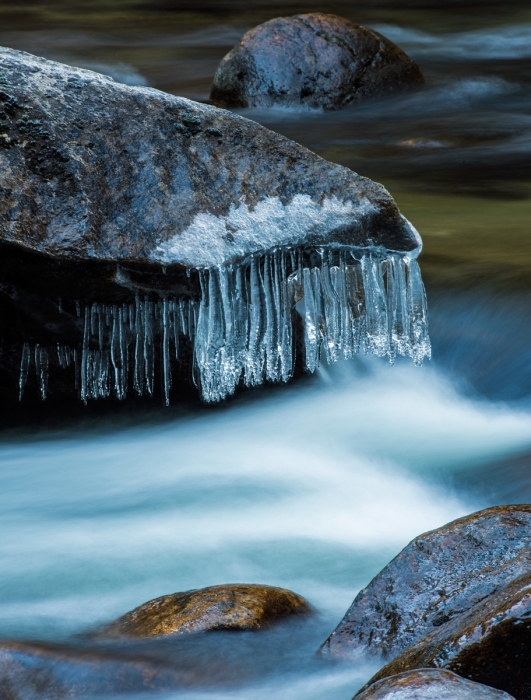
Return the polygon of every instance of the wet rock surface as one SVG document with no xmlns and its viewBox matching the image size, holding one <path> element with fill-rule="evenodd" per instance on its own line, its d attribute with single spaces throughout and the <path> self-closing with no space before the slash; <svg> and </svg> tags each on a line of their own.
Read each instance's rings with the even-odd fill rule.
<svg viewBox="0 0 531 700">
<path fill-rule="evenodd" d="M 222 61 L 216 73 L 210 98 L 212 103 L 222 107 L 237 107 L 250 108 L 280 106 L 337 109 L 358 101 L 421 85 L 424 81 L 418 66 L 399 48 L 379 33 L 335 15 L 320 13 L 313 13 L 271 20 L 249 31 Z"/>
<path fill-rule="evenodd" d="M 237 115 L 150 89 L 120 85 L 103 76 L 7 49 L 0 49 L 0 243 L 3 249 L 21 255 L 28 251 L 49 256 L 56 264 L 66 260 L 92 262 L 110 291 L 109 268 L 99 269 L 96 262 L 132 264 L 131 280 L 126 269 L 112 280 L 118 289 L 156 288 L 162 276 L 161 265 L 189 268 L 220 264 L 274 245 L 304 243 L 348 242 L 355 245 L 379 245 L 398 250 L 413 250 L 419 241 L 401 216 L 386 189 L 342 167 L 329 163 L 293 142 Z M 250 239 L 248 216 L 261 204 L 261 218 L 285 216 L 289 231 L 269 231 L 270 238 Z M 306 214 L 312 225 L 297 231 L 296 222 Z M 48 283 L 49 292 L 59 293 L 57 274 Z M 135 279 L 135 263 L 147 277 Z M 176 285 L 169 268 L 167 285 Z"/>
<path fill-rule="evenodd" d="M 69 649 L 55 646 L 17 642 L 0 642 L 0 697 L 9 700 L 56 700 L 60 698 L 78 698 L 96 695 L 162 690 L 175 690 L 197 680 L 192 672 L 176 671 L 145 660 L 131 660 L 107 653 Z"/>
<path fill-rule="evenodd" d="M 419 238 L 383 187 L 340 166 L 328 162 L 295 143 L 235 114 L 147 88 L 124 86 L 104 76 L 8 49 L 0 49 L 0 321 L 2 349 L 0 360 L 0 394 L 5 405 L 16 403 L 28 380 L 34 403 L 47 397 L 104 397 L 112 393 L 121 400 L 135 382 L 151 395 L 157 382 L 146 388 L 145 375 L 153 376 L 153 366 L 165 364 L 163 385 L 167 394 L 169 360 L 162 358 L 163 350 L 155 352 L 149 324 L 156 328 L 156 343 L 163 334 L 163 298 L 170 294 L 177 298 L 198 300 L 202 292 L 197 268 L 212 268 L 279 247 L 314 247 L 323 245 L 376 246 L 399 251 L 418 250 Z M 158 304 L 145 311 L 140 333 L 124 347 L 108 349 L 135 321 L 123 319 L 138 312 L 117 307 L 148 296 Z M 195 393 L 191 386 L 192 349 L 187 339 L 176 341 L 181 392 Z M 128 370 L 139 343 L 145 346 L 145 367 L 135 379 Z M 98 334 L 98 322 L 84 319 L 83 309 L 95 304 L 107 305 L 95 313 L 104 319 L 105 335 Z M 66 358 L 54 351 L 57 346 L 73 349 Z M 187 319 L 179 319 L 180 328 L 187 328 Z"/>
<path fill-rule="evenodd" d="M 254 584 L 227 584 L 163 596 L 141 605 L 98 632 L 98 636 L 109 638 L 130 637 L 158 637 L 168 635 L 221 630 L 237 630 L 250 631 L 262 629 L 281 619 L 296 615 L 309 615 L 313 610 L 304 598 L 288 590 L 269 586 Z"/>
<path fill-rule="evenodd" d="M 392 658 L 430 633 L 438 640 L 438 629 L 445 638 L 447 626 L 455 619 L 458 627 L 463 623 L 458 619 L 475 605 L 506 588 L 507 584 L 531 570 L 531 505 L 513 505 L 495 507 L 467 516 L 416 538 L 359 593 L 341 622 L 322 647 L 323 651 L 348 657 L 366 653 Z M 424 652 L 416 663 L 416 667 L 431 665 L 423 662 Z M 393 673 L 406 669 L 396 667 Z"/>
<path fill-rule="evenodd" d="M 489 596 L 407 649 L 380 670 L 369 683 L 410 669 L 432 667 L 449 669 L 466 678 L 509 692 L 519 700 L 531 699 L 531 673 L 529 665 L 531 650 L 531 572 L 511 582 L 501 590 Z"/>
<path fill-rule="evenodd" d="M 464 679 L 450 671 L 421 669 L 398 674 L 376 682 L 355 696 L 355 700 L 515 700 L 511 696 L 502 691 Z"/>
</svg>

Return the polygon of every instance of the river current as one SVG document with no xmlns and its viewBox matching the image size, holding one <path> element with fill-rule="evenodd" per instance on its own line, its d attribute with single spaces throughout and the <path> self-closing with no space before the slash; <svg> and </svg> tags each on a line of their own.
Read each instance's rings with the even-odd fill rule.
<svg viewBox="0 0 531 700">
<path fill-rule="evenodd" d="M 338 4 L 324 8 L 375 27 L 404 48 L 418 62 L 427 79 L 427 89 L 331 114 L 279 112 L 245 114 L 323 154 L 385 184 L 423 237 L 425 249 L 419 260 L 427 287 L 433 360 L 419 369 L 403 359 L 391 367 L 382 359 L 365 357 L 331 366 L 289 385 L 245 392 L 220 406 L 183 411 L 173 407 L 98 418 L 52 421 L 0 432 L 0 638 L 74 643 L 84 632 L 158 595 L 221 583 L 244 582 L 285 586 L 307 597 L 318 612 L 312 620 L 283 624 L 261 633 L 198 635 L 142 651 L 167 658 L 172 665 L 199 668 L 205 682 L 198 689 L 166 695 L 191 699 L 282 697 L 291 700 L 348 700 L 377 667 L 327 661 L 315 653 L 363 586 L 416 535 L 486 506 L 531 501 L 531 313 L 530 266 L 531 16 L 524 7 L 453 12 L 435 6 L 419 10 L 360 8 Z M 169 5 L 149 14 L 120 3 L 103 4 L 100 14 L 75 15 L 58 2 L 54 13 L 40 7 L 14 11 L 4 4 L 0 44 L 114 74 L 115 78 L 204 100 L 217 62 L 247 28 L 281 12 L 259 6 L 205 13 Z"/>
</svg>

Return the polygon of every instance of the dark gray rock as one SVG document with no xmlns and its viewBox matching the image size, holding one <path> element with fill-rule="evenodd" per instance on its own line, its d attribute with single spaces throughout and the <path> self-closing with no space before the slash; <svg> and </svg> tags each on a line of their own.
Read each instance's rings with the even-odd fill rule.
<svg viewBox="0 0 531 700">
<path fill-rule="evenodd" d="M 221 62 L 215 75 L 210 101 L 221 107 L 242 107 L 303 106 L 311 108 L 338 109 L 354 102 L 422 85 L 424 81 L 418 66 L 399 48 L 379 33 L 332 14 L 313 13 L 271 20 L 249 31 Z"/>
<path fill-rule="evenodd" d="M 519 700 L 531 700 L 531 669 L 529 663 L 531 652 L 531 573 L 527 573 L 491 595 L 433 631 L 383 667 L 368 684 L 394 674 L 417 668 L 446 668 L 462 676 L 511 693 Z"/>
<path fill-rule="evenodd" d="M 355 696 L 356 700 L 515 700 L 511 696 L 504 692 L 464 679 L 450 671 L 440 670 L 422 669 L 407 672 L 392 676 L 376 682 Z"/>
<path fill-rule="evenodd" d="M 54 260 L 97 261 L 142 267 L 160 275 L 162 265 L 182 270 L 221 264 L 276 245 L 341 242 L 357 245 L 382 245 L 393 250 L 414 250 L 419 239 L 400 215 L 389 193 L 381 186 L 322 159 L 297 144 L 237 115 L 146 88 L 128 87 L 103 76 L 6 49 L 0 49 L 0 245 L 50 256 Z M 60 286 L 50 279 L 47 287 Z M 114 280 L 116 286 L 123 289 L 123 282 Z"/>
<path fill-rule="evenodd" d="M 531 505 L 514 505 L 494 507 L 465 517 L 416 538 L 359 593 L 341 622 L 322 647 L 325 652 L 350 657 L 368 653 L 391 658 L 489 596 L 506 587 L 508 583 L 531 570 Z"/>
<path fill-rule="evenodd" d="M 219 630 L 229 630 L 252 631 L 264 628 L 281 619 L 296 615 L 307 615 L 313 610 L 308 602 L 300 596 L 288 590 L 271 586 L 252 584 L 225 584 L 164 596 L 148 602 L 136 608 L 98 632 L 98 636 L 110 638 L 129 637 L 143 638 Z"/>
<path fill-rule="evenodd" d="M 168 404 L 172 362 L 178 354 L 181 389 L 191 383 L 192 368 L 200 368 L 199 384 L 207 400 L 218 400 L 233 392 L 243 375 L 248 385 L 264 382 L 266 341 L 273 350 L 279 343 L 266 339 L 266 300 L 237 306 L 242 293 L 231 292 L 228 299 L 234 318 L 226 318 L 227 308 L 207 311 L 223 303 L 218 281 L 211 307 L 197 270 L 215 270 L 274 249 L 304 249 L 309 255 L 324 246 L 359 246 L 373 250 L 418 254 L 421 239 L 383 187 L 344 168 L 328 162 L 295 143 L 235 114 L 149 89 L 122 85 L 104 76 L 7 49 L 0 49 L 0 392 L 1 404 L 9 407 L 21 396 L 80 396 L 83 400 L 113 396 L 122 399 L 133 387 L 138 394 L 162 392 Z M 266 376 L 274 382 L 292 377 L 292 347 L 289 335 L 282 368 Z M 291 325 L 290 308 L 285 304 L 274 333 Z M 193 349 L 194 322 L 203 323 L 202 347 Z M 243 367 L 241 337 L 253 345 L 245 357 L 253 356 L 251 366 Z M 250 337 L 251 314 L 263 313 L 257 333 Z M 416 310 L 423 293 L 416 271 L 413 306 Z M 193 308 L 177 302 L 202 299 L 203 315 Z M 224 360 L 228 331 L 236 338 Z M 283 283 L 294 268 L 288 257 L 288 267 L 282 267 Z M 278 356 L 267 361 L 267 368 L 279 366 Z M 156 367 L 162 381 L 154 381 Z"/>
<path fill-rule="evenodd" d="M 144 660 L 121 658 L 113 654 L 69 649 L 48 645 L 15 642 L 0 643 L 0 697 L 6 700 L 57 700 L 61 698 L 80 698 L 89 696 L 160 690 L 175 690 L 200 681 L 193 672 L 175 671 Z"/>
</svg>

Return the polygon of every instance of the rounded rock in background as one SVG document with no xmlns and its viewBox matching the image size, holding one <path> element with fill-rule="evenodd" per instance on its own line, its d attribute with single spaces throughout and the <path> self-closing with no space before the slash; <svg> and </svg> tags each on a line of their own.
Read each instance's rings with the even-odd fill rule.
<svg viewBox="0 0 531 700">
<path fill-rule="evenodd" d="M 273 622 L 289 616 L 310 613 L 312 609 L 309 603 L 302 597 L 288 590 L 265 585 L 251 584 L 227 584 L 163 596 L 143 604 L 102 629 L 97 635 L 107 637 L 151 637 L 218 630 L 237 630 L 248 631 L 257 630 L 268 626 Z"/>
<path fill-rule="evenodd" d="M 515 700 L 506 693 L 484 685 L 464 679 L 454 673 L 442 670 L 421 669 L 392 676 L 375 683 L 355 696 L 355 700 Z"/>
<path fill-rule="evenodd" d="M 238 107 L 249 108 L 278 106 L 320 108 L 328 110 L 338 109 L 354 102 L 422 85 L 424 80 L 418 66 L 398 47 L 374 30 L 357 25 L 343 18 L 331 14 L 313 13 L 284 18 L 276 18 L 258 26 L 245 34 L 240 41 L 222 60 L 216 72 L 210 98 L 211 103 L 221 107 Z"/>
</svg>

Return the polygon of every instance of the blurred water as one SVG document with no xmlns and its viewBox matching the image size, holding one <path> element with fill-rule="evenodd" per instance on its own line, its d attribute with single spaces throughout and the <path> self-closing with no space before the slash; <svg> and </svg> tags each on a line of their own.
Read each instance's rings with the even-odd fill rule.
<svg viewBox="0 0 531 700">
<path fill-rule="evenodd" d="M 359 590 L 415 535 L 479 508 L 503 502 L 531 500 L 531 372 L 529 287 L 515 291 L 506 279 L 501 290 L 489 276 L 480 287 L 463 284 L 463 276 L 481 273 L 480 256 L 491 221 L 478 202 L 473 211 L 477 229 L 463 224 L 462 238 L 469 236 L 472 251 L 456 286 L 434 287 L 427 278 L 434 361 L 421 369 L 400 361 L 394 368 L 373 357 L 322 369 L 316 377 L 283 388 L 247 394 L 222 407 L 157 421 L 113 424 L 109 419 L 57 431 L 2 434 L 0 447 L 0 637 L 73 642 L 78 634 L 159 595 L 218 583 L 255 582 L 286 586 L 306 596 L 319 612 L 314 620 L 290 623 L 259 634 L 200 636 L 152 651 L 173 661 L 201 668 L 209 688 L 178 695 L 189 699 L 264 698 L 275 695 L 292 700 L 347 700 L 375 669 L 331 663 L 314 655 Z M 426 89 L 329 114 L 280 111 L 244 113 L 332 159 L 385 183 L 394 192 L 457 193 L 452 205 L 470 225 L 471 196 L 507 201 L 529 198 L 531 126 L 531 24 L 486 12 L 392 10 L 325 7 L 373 26 L 401 45 L 419 63 L 427 79 Z M 0 43 L 109 74 L 129 84 L 145 84 L 206 101 L 216 64 L 246 30 L 269 15 L 250 4 L 234 13 L 194 15 L 191 8 L 157 23 L 141 12 L 84 20 L 58 12 L 26 24 L 18 16 L 0 27 Z M 525 210 L 505 208 L 507 236 L 528 241 Z M 431 200 L 425 218 L 438 219 Z M 451 251 L 456 267 L 466 251 Z M 493 234 L 503 249 L 503 231 Z"/>
<path fill-rule="evenodd" d="M 403 362 L 392 368 L 378 360 L 366 360 L 322 369 L 315 380 L 235 404 L 222 411 L 212 411 L 158 425 L 59 436 L 0 445 L 0 503 L 0 628 L 2 637 L 65 640 L 160 594 L 226 582 L 259 582 L 288 587 L 306 596 L 319 611 L 319 618 L 301 630 L 282 626 L 260 640 L 249 634 L 234 644 L 234 635 L 215 645 L 225 667 L 244 666 L 255 698 L 275 688 L 291 698 L 306 696 L 311 685 L 311 698 L 347 698 L 375 669 L 329 666 L 314 659 L 316 649 L 339 620 L 356 593 L 386 562 L 416 535 L 490 503 L 483 494 L 455 488 L 452 475 L 531 448 L 530 408 L 464 397 L 441 369 L 434 366 L 418 369 Z M 196 641 L 192 656 L 197 664 L 211 658 L 212 648 Z M 279 663 L 271 664 L 283 649 Z"/>
</svg>

